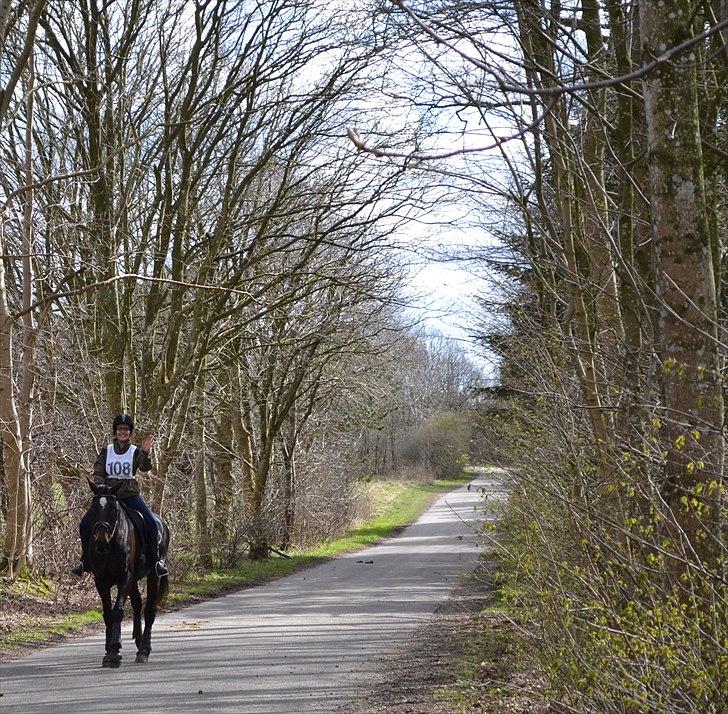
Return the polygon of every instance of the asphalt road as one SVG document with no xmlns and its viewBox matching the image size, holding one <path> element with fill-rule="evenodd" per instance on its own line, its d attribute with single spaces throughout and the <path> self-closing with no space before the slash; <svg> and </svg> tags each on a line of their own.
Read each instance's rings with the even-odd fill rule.
<svg viewBox="0 0 728 714">
<path fill-rule="evenodd" d="M 382 665 L 381 656 L 402 646 L 448 596 L 458 576 L 472 567 L 478 554 L 472 524 L 477 520 L 478 480 L 469 489 L 462 487 L 440 498 L 415 524 L 383 543 L 269 583 L 161 616 L 156 622 L 152 638 L 153 651 L 147 664 L 135 664 L 129 603 L 122 629 L 124 661 L 118 670 L 102 669 L 103 635 L 69 641 L 0 667 L 0 713 L 151 712 L 230 712 L 241 713 L 354 711 L 346 706 L 365 692 Z"/>
</svg>

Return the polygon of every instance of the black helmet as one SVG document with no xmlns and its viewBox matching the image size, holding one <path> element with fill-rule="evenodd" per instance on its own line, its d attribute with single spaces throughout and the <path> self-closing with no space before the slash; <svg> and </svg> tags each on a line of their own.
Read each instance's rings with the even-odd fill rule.
<svg viewBox="0 0 728 714">
<path fill-rule="evenodd" d="M 112 428 L 113 433 L 115 433 L 119 425 L 125 425 L 129 427 L 130 431 L 134 431 L 134 423 L 133 418 L 128 414 L 124 413 L 116 416 L 113 421 Z"/>
</svg>

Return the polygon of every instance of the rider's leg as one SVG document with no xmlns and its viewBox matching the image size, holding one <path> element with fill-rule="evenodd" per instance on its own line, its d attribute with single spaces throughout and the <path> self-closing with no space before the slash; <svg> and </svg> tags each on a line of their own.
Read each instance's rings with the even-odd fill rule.
<svg viewBox="0 0 728 714">
<path fill-rule="evenodd" d="M 89 547 L 91 519 L 92 519 L 91 512 L 89 509 L 83 516 L 79 524 L 79 532 L 81 540 L 82 551 L 81 556 L 81 560 L 70 570 L 74 575 L 81 576 L 85 572 L 90 572 L 90 565 L 88 549 Z"/>
<path fill-rule="evenodd" d="M 138 511 L 143 515 L 146 528 L 146 552 L 149 564 L 155 564 L 157 575 L 161 576 L 168 575 L 168 570 L 165 561 L 159 556 L 158 532 L 157 523 L 151 511 L 148 506 L 140 495 L 134 495 L 122 499 L 125 504 Z"/>
</svg>

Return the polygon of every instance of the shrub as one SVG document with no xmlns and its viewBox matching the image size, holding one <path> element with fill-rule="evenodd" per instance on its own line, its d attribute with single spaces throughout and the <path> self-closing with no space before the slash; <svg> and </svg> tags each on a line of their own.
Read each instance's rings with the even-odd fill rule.
<svg viewBox="0 0 728 714">
<path fill-rule="evenodd" d="M 448 411 L 435 413 L 418 429 L 405 449 L 404 458 L 411 463 L 422 463 L 432 468 L 437 476 L 443 478 L 453 478 L 459 475 L 468 463 L 471 428 L 469 417 L 465 414 Z"/>
</svg>

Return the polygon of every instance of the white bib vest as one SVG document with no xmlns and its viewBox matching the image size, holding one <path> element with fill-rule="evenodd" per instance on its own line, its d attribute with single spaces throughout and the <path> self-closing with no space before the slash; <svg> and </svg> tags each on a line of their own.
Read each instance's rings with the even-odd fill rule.
<svg viewBox="0 0 728 714">
<path fill-rule="evenodd" d="M 131 444 L 129 448 L 124 454 L 117 454 L 114 449 L 114 444 L 112 443 L 107 446 L 106 455 L 106 473 L 109 478 L 124 479 L 129 479 L 133 478 L 133 461 L 135 452 L 137 447 Z"/>
</svg>

